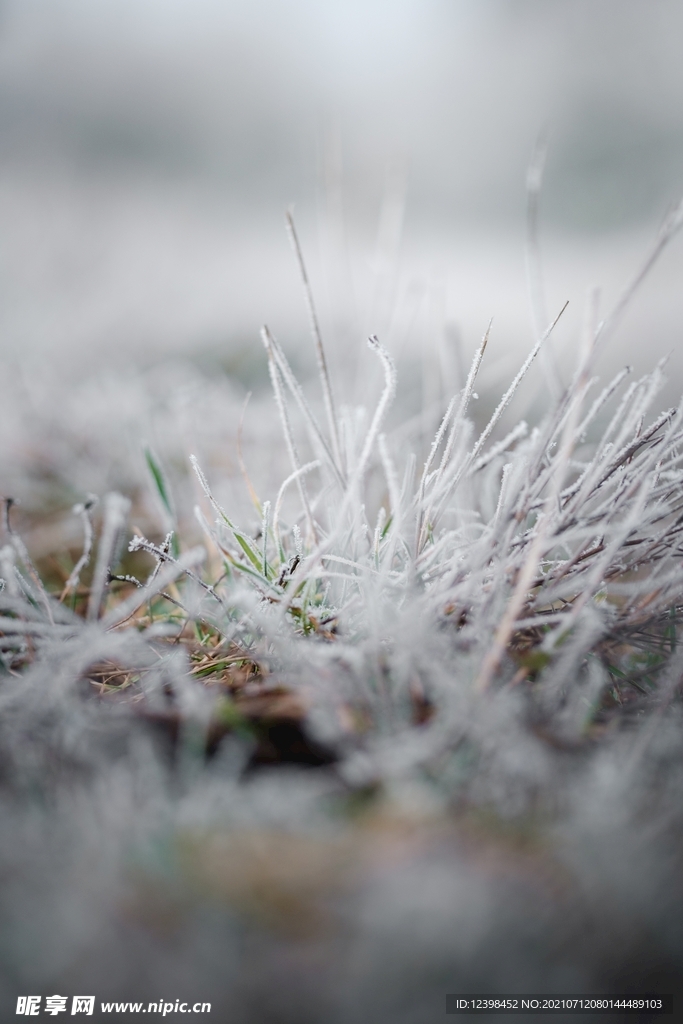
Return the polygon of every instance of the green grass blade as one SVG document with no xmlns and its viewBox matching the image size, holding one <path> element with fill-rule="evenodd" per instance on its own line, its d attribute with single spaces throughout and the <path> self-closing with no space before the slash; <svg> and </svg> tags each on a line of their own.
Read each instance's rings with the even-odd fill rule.
<svg viewBox="0 0 683 1024">
<path fill-rule="evenodd" d="M 173 528 L 173 535 L 171 543 L 171 550 L 174 557 L 178 556 L 180 552 L 177 536 L 177 522 L 165 474 L 159 462 L 149 447 L 145 447 L 144 452 L 146 462 L 155 487 L 164 508 L 169 518 L 170 524 Z"/>
</svg>

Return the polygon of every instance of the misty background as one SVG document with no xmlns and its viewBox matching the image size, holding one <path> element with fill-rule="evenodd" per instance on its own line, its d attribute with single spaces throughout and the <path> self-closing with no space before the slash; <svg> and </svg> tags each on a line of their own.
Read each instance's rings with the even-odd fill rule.
<svg viewBox="0 0 683 1024">
<path fill-rule="evenodd" d="M 605 313 L 638 267 L 667 209 L 683 194 L 683 7 L 673 0 L 132 0 L 5 0 L 0 6 L 0 363 L 7 421 L 18 385 L 30 398 L 33 419 L 43 415 L 42 434 L 23 446 L 35 455 L 64 409 L 65 387 L 111 366 L 120 374 L 180 357 L 210 374 L 226 370 L 241 391 L 269 386 L 258 329 L 265 321 L 281 338 L 301 374 L 314 370 L 305 306 L 283 214 L 292 205 L 342 400 L 364 401 L 380 385 L 364 337 L 375 332 L 398 360 L 408 408 L 439 407 L 457 384 L 491 316 L 494 326 L 480 385 L 495 400 L 534 340 L 525 269 L 525 177 L 538 133 L 548 132 L 548 156 L 540 209 L 540 236 L 548 315 L 570 303 L 552 342 L 560 373 L 569 380 L 588 288 L 601 285 Z M 677 401 L 683 369 L 681 338 L 683 245 L 679 239 L 669 248 L 601 357 L 604 373 L 630 361 L 642 372 L 669 353 L 667 402 Z M 107 403 L 103 391 L 73 400 L 74 430 L 88 436 Z M 123 416 L 121 394 L 109 404 Z"/>
</svg>

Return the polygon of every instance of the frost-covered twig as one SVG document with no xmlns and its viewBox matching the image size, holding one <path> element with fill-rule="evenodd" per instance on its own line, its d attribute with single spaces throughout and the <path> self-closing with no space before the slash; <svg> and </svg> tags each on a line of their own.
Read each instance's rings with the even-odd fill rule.
<svg viewBox="0 0 683 1024">
<path fill-rule="evenodd" d="M 91 512 L 97 502 L 97 496 L 89 495 L 85 502 L 76 504 L 71 511 L 80 517 L 83 525 L 84 537 L 82 553 L 65 584 L 62 594 L 62 600 L 72 590 L 77 588 L 82 570 L 89 564 L 93 541 L 93 530 Z"/>
<path fill-rule="evenodd" d="M 199 546 L 184 552 L 175 560 L 169 554 L 165 565 L 154 577 L 152 582 L 141 589 L 136 589 L 129 598 L 110 610 L 102 619 L 102 626 L 106 631 L 121 625 L 134 615 L 142 606 L 184 574 L 201 584 L 204 589 L 209 589 L 193 570 L 200 566 L 206 558 L 206 550 Z M 141 538 L 133 538 L 133 549 L 149 550 L 147 544 Z M 160 550 L 156 549 L 153 553 L 160 556 Z"/>
</svg>

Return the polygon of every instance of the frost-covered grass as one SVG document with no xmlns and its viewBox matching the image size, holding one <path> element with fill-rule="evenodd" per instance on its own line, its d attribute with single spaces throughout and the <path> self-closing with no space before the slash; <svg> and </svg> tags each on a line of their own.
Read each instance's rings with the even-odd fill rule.
<svg viewBox="0 0 683 1024">
<path fill-rule="evenodd" d="M 376 337 L 368 339 L 384 377 L 374 409 L 345 407 L 330 380 L 320 329 L 294 229 L 318 363 L 322 403 L 308 398 L 271 330 L 261 332 L 280 429 L 268 441 L 289 459 L 269 493 L 258 493 L 240 456 L 254 515 L 243 522 L 221 503 L 213 471 L 191 455 L 197 491 L 194 525 L 179 515 L 162 457 L 146 449 L 148 480 L 158 499 L 159 532 L 137 526 L 129 497 L 115 492 L 85 499 L 73 509 L 83 531 L 82 553 L 35 566 L 8 499 L 0 561 L 0 747 L 4 825 L 0 846 L 7 927 L 3 947 L 6 1004 L 25 991 L 92 990 L 104 998 L 209 998 L 240 1020 L 427 1020 L 441 1013 L 446 991 L 673 990 L 682 948 L 680 929 L 683 724 L 678 703 L 683 666 L 678 627 L 683 615 L 683 406 L 657 411 L 663 366 L 632 382 L 627 368 L 601 386 L 592 368 L 639 283 L 681 221 L 679 210 L 669 218 L 643 268 L 613 312 L 600 318 L 597 296 L 590 296 L 573 379 L 540 422 L 500 432 L 522 379 L 558 322 L 544 330 L 484 427 L 477 431 L 468 413 L 490 332 L 486 332 L 462 388 L 450 399 L 423 463 L 385 425 L 396 390 L 395 363 Z"/>
</svg>

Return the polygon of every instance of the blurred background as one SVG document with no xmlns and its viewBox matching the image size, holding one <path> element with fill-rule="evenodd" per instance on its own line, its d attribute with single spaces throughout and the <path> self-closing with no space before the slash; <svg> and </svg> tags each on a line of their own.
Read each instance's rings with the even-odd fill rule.
<svg viewBox="0 0 683 1024">
<path fill-rule="evenodd" d="M 284 224 L 284 210 L 292 205 L 343 400 L 358 401 L 376 384 L 364 336 L 375 331 L 399 360 L 409 408 L 437 406 L 459 378 L 491 316 L 495 326 L 482 374 L 482 388 L 497 397 L 534 339 L 525 268 L 525 176 L 538 133 L 547 132 L 548 156 L 540 207 L 539 233 L 548 316 L 571 301 L 553 343 L 560 374 L 569 377 L 587 288 L 602 285 L 605 312 L 636 270 L 668 207 L 683 194 L 683 5 L 674 0 L 216 0 L 3 0 L 0 4 L 0 352 L 6 419 L 19 391 L 47 424 L 65 407 L 64 379 L 75 383 L 110 366 L 121 375 L 181 357 L 203 372 L 227 371 L 238 390 L 268 387 L 258 328 L 267 321 L 304 375 L 314 364 L 302 292 Z M 642 371 L 670 352 L 667 401 L 677 399 L 683 368 L 681 337 L 683 246 L 677 239 L 640 292 L 625 322 L 602 356 L 604 371 L 630 361 Z M 78 428 L 94 431 L 103 391 Z"/>
</svg>

